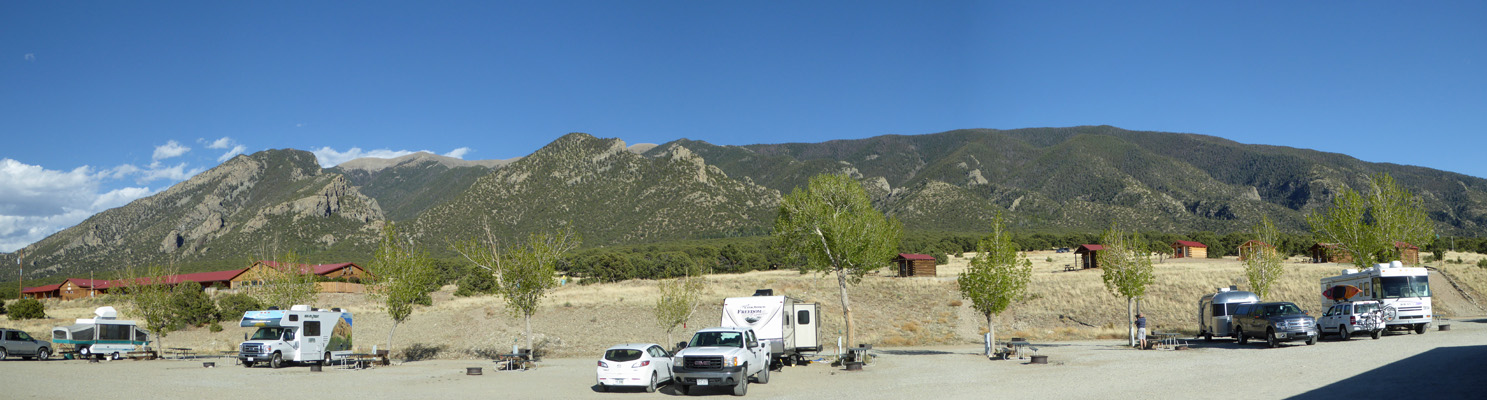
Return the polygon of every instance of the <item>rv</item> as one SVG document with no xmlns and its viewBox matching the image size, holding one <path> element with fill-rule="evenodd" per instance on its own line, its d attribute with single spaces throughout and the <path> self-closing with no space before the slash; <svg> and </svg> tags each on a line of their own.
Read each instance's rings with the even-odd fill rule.
<svg viewBox="0 0 1487 400">
<path fill-rule="evenodd" d="M 294 305 L 288 311 L 272 308 L 268 310 L 244 312 L 240 327 L 258 327 L 256 331 L 241 344 L 238 357 L 246 368 L 262 363 L 274 368 L 279 368 L 290 362 L 329 364 L 332 360 L 345 357 L 351 353 L 352 339 L 352 313 L 335 308 L 329 310 L 312 308 L 305 305 Z"/>
<path fill-rule="evenodd" d="M 53 327 L 52 332 L 53 344 L 63 346 L 58 349 L 64 353 L 74 352 L 84 357 L 102 357 L 107 356 L 113 359 L 119 359 L 124 354 L 135 351 L 141 346 L 149 345 L 149 332 L 137 327 L 135 321 L 118 320 L 118 311 L 109 305 L 95 309 L 95 317 L 87 319 L 76 319 L 76 324 L 65 327 Z"/>
<path fill-rule="evenodd" d="M 1423 334 L 1432 322 L 1432 302 L 1427 269 L 1417 267 L 1404 268 L 1399 260 L 1388 263 L 1381 263 L 1365 270 L 1346 269 L 1342 275 L 1321 278 L 1320 282 L 1323 308 L 1342 302 L 1366 300 L 1377 300 L 1382 302 L 1386 327 L 1393 329 L 1412 329 L 1418 334 Z"/>
<path fill-rule="evenodd" d="M 819 352 L 821 348 L 818 339 L 818 305 L 785 296 L 774 296 L 772 290 L 759 290 L 751 297 L 734 297 L 724 299 L 720 327 L 743 327 L 753 329 L 759 341 L 767 343 L 774 364 L 791 365 L 806 363 L 804 354 Z"/>
<path fill-rule="evenodd" d="M 1238 305 L 1258 303 L 1259 299 L 1255 293 L 1244 291 L 1238 291 L 1236 286 L 1227 288 L 1219 288 L 1218 292 L 1206 295 L 1200 299 L 1199 308 L 1200 335 L 1207 341 L 1212 341 L 1213 336 L 1226 337 L 1234 336 L 1232 318 Z"/>
</svg>

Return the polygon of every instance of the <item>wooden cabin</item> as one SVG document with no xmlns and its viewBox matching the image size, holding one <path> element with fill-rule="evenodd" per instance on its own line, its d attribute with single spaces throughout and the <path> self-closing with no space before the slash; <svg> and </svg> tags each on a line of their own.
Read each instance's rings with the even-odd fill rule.
<svg viewBox="0 0 1487 400">
<path fill-rule="evenodd" d="M 1256 240 L 1249 240 L 1238 246 L 1237 251 L 1239 261 L 1244 261 L 1255 256 L 1263 254 L 1260 252 L 1265 252 L 1273 255 L 1277 250 L 1274 246 L 1262 241 Z"/>
<path fill-rule="evenodd" d="M 1173 254 L 1172 258 L 1207 258 L 1207 246 L 1199 242 L 1178 240 L 1172 244 Z"/>
<path fill-rule="evenodd" d="M 922 254 L 901 253 L 892 260 L 898 267 L 898 277 L 928 276 L 932 277 L 937 275 L 936 266 L 936 261 L 933 256 Z"/>
<path fill-rule="evenodd" d="M 1317 243 L 1309 248 L 1312 263 L 1348 263 L 1352 262 L 1352 257 L 1350 253 L 1345 250 L 1340 243 Z"/>
<path fill-rule="evenodd" d="M 1395 242 L 1395 247 L 1399 253 L 1401 263 L 1405 265 L 1419 265 L 1420 263 L 1418 247 L 1406 242 Z"/>
<path fill-rule="evenodd" d="M 324 284 L 320 285 L 323 292 L 339 293 L 356 292 L 361 292 L 362 288 L 359 282 L 372 276 L 362 267 L 353 263 L 321 264 L 299 264 L 294 268 L 288 268 L 275 261 L 258 261 L 231 279 L 230 287 L 236 289 L 257 285 L 261 285 L 287 271 L 302 274 L 312 273 L 330 279 L 342 278 L 347 281 L 345 285 L 332 285 Z"/>
<path fill-rule="evenodd" d="M 1104 246 L 1097 244 L 1082 244 L 1075 251 L 1076 256 L 1080 259 L 1079 265 L 1081 269 L 1099 268 L 1098 257 L 1098 252 L 1104 250 Z"/>
<path fill-rule="evenodd" d="M 38 300 L 56 298 L 60 298 L 60 287 L 64 284 L 54 284 L 36 287 L 28 287 L 21 289 L 20 298 L 27 299 L 36 299 Z"/>
</svg>

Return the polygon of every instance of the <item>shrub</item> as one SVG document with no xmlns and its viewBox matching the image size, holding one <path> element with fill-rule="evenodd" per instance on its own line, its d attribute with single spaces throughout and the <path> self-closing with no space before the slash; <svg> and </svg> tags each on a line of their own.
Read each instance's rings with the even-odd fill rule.
<svg viewBox="0 0 1487 400">
<path fill-rule="evenodd" d="M 227 320 L 241 318 L 247 311 L 260 310 L 263 308 L 262 304 L 256 299 L 246 294 L 231 294 L 218 298 L 217 303 L 221 320 Z"/>
<path fill-rule="evenodd" d="M 35 299 L 22 299 L 14 302 L 6 307 L 8 315 L 11 320 L 39 319 L 46 318 L 44 304 Z"/>
<path fill-rule="evenodd" d="M 494 293 L 496 289 L 496 283 L 492 274 L 485 270 L 480 268 L 473 268 L 471 272 L 460 278 L 457 282 L 457 288 L 454 295 L 464 297 L 482 295 Z"/>
<path fill-rule="evenodd" d="M 1487 268 L 1487 258 L 1482 258 L 1484 259 L 1479 259 L 1476 265 L 1483 268 Z"/>
<path fill-rule="evenodd" d="M 180 324 L 195 326 L 200 326 L 220 320 L 220 312 L 212 300 L 203 290 L 198 282 L 188 281 L 175 286 L 171 301 L 175 317 Z"/>
<path fill-rule="evenodd" d="M 221 332 L 224 328 L 217 322 L 212 322 L 209 326 L 209 331 L 214 333 L 219 332 Z"/>
</svg>

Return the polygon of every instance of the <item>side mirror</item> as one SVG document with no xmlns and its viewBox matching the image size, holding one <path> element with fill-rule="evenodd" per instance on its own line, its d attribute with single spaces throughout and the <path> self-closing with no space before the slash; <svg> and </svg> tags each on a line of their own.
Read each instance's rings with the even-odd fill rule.
<svg viewBox="0 0 1487 400">
<path fill-rule="evenodd" d="M 246 341 L 248 340 L 248 333 L 245 332 L 243 335 L 243 340 Z"/>
<path fill-rule="evenodd" d="M 688 343 L 684 341 L 685 342 L 678 342 L 676 346 L 677 349 L 679 350 L 687 348 Z"/>
</svg>

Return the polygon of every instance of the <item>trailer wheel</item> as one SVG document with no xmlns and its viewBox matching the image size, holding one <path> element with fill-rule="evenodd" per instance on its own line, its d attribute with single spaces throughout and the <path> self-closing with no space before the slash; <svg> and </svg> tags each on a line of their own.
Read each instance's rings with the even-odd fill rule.
<svg viewBox="0 0 1487 400">
<path fill-rule="evenodd" d="M 283 364 L 281 353 L 275 352 L 272 356 L 269 364 L 271 368 L 275 369 L 282 368 Z"/>
<path fill-rule="evenodd" d="M 114 352 L 110 354 L 110 360 L 118 360 L 122 359 L 119 352 Z"/>
<path fill-rule="evenodd" d="M 1206 342 L 1212 342 L 1213 340 L 1213 336 L 1211 332 L 1204 332 L 1204 338 Z"/>
</svg>

